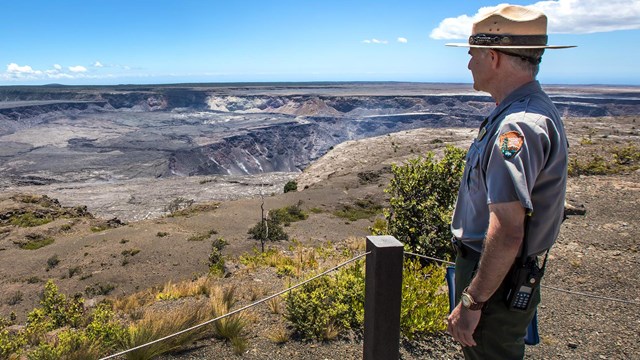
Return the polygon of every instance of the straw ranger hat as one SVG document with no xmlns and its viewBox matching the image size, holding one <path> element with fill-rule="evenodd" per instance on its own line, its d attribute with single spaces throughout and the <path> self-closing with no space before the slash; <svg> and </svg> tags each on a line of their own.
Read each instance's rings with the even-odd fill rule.
<svg viewBox="0 0 640 360">
<path fill-rule="evenodd" d="M 488 48 L 501 49 L 558 49 L 576 47 L 571 45 L 547 45 L 547 18 L 545 14 L 534 9 L 521 6 L 507 4 L 499 7 L 485 15 L 474 23 L 472 29 L 472 34 L 469 38 L 468 43 L 456 43 L 446 44 L 446 46 Z"/>
</svg>

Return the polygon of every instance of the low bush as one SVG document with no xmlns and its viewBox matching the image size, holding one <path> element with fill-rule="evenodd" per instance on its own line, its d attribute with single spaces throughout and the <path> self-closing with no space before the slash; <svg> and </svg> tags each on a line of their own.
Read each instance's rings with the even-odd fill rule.
<svg viewBox="0 0 640 360">
<path fill-rule="evenodd" d="M 18 243 L 18 245 L 21 249 L 30 250 L 36 250 L 48 245 L 52 244 L 55 240 L 51 237 L 38 234 L 28 234 L 24 237 L 26 237 L 26 241 Z"/>
<path fill-rule="evenodd" d="M 60 261 L 57 255 L 55 254 L 53 255 L 47 259 L 47 264 L 46 269 L 47 271 L 52 269 L 56 267 L 60 262 Z"/>
<path fill-rule="evenodd" d="M 5 329 L 0 329 L 0 359 L 8 359 L 10 355 L 19 355 L 23 347 L 27 344 L 27 340 L 24 333 L 20 333 L 10 332 Z"/>
<path fill-rule="evenodd" d="M 392 235 L 405 244 L 405 249 L 420 254 L 445 259 L 451 259 L 454 255 L 450 243 L 451 236 L 450 226 L 451 218 L 460 182 L 464 168 L 465 151 L 452 146 L 446 146 L 442 160 L 436 160 L 434 153 L 428 152 L 425 157 L 412 159 L 401 165 L 392 165 L 393 178 L 385 191 L 390 194 L 390 208 L 385 210 L 384 214 L 388 225 L 383 233 L 376 233 L 376 235 Z"/>
<path fill-rule="evenodd" d="M 640 168 L 640 148 L 633 144 L 629 144 L 607 148 L 602 147 L 600 150 L 596 150 L 591 156 L 580 158 L 574 155 L 570 156 L 568 167 L 568 176 L 593 175 L 610 175 L 634 171 Z"/>
<path fill-rule="evenodd" d="M 297 187 L 298 185 L 296 181 L 295 180 L 291 180 L 286 183 L 284 187 L 284 193 L 295 191 L 297 191 Z"/>
<path fill-rule="evenodd" d="M 100 295 L 107 295 L 111 293 L 115 288 L 116 287 L 112 284 L 108 283 L 96 283 L 96 284 L 89 286 L 86 287 L 84 291 L 87 296 L 92 297 Z"/>
<path fill-rule="evenodd" d="M 219 238 L 212 242 L 212 249 L 208 259 L 209 263 L 209 275 L 221 276 L 225 274 L 225 261 L 223 256 L 222 251 L 228 243 L 222 238 Z"/>
<path fill-rule="evenodd" d="M 269 217 L 279 223 L 287 226 L 294 222 L 305 220 L 309 217 L 300 207 L 300 204 L 297 204 L 269 211 Z"/>
<path fill-rule="evenodd" d="M 445 268 L 433 265 L 423 267 L 418 260 L 409 259 L 404 262 L 401 315 L 401 332 L 410 339 L 419 334 L 427 334 L 440 332 L 446 330 L 446 320 L 449 309 L 448 293 L 443 290 L 445 282 Z"/>
<path fill-rule="evenodd" d="M 286 317 L 297 335 L 304 339 L 328 340 L 335 329 L 339 331 L 360 327 L 364 319 L 364 277 L 363 262 L 359 261 L 353 266 L 341 270 L 334 276 L 324 276 L 308 283 L 297 289 L 286 296 Z"/>
<path fill-rule="evenodd" d="M 253 239 L 263 241 L 275 241 L 288 240 L 289 238 L 288 234 L 284 230 L 281 224 L 276 220 L 272 218 L 268 218 L 265 222 L 261 221 L 252 227 L 248 232 L 252 237 Z"/>
<path fill-rule="evenodd" d="M 24 294 L 20 291 L 16 291 L 11 294 L 7 300 L 6 303 L 11 306 L 18 304 L 23 300 Z"/>
<path fill-rule="evenodd" d="M 353 205 L 343 205 L 340 209 L 333 212 L 334 215 L 338 217 L 347 219 L 350 221 L 356 221 L 360 219 L 368 219 L 377 214 L 381 213 L 383 208 L 381 205 L 376 204 L 369 199 L 357 199 Z"/>
<path fill-rule="evenodd" d="M 53 217 L 47 215 L 43 216 L 31 212 L 27 212 L 27 213 L 16 215 L 11 218 L 10 223 L 12 225 L 22 227 L 33 227 L 43 225 L 53 221 Z"/>
<path fill-rule="evenodd" d="M 293 291 L 285 297 L 286 307 L 285 316 L 295 333 L 303 339 L 328 340 L 342 334 L 344 330 L 361 328 L 364 320 L 364 276 L 363 261 L 358 261 L 355 266 L 341 269 L 335 276 L 325 276 L 308 283 Z M 422 267 L 419 261 L 407 260 L 404 265 L 402 294 L 401 325 L 402 334 L 410 338 L 419 334 L 427 334 L 440 332 L 446 329 L 445 319 L 448 313 L 448 294 L 442 289 L 445 284 L 443 268 L 435 266 Z"/>
</svg>

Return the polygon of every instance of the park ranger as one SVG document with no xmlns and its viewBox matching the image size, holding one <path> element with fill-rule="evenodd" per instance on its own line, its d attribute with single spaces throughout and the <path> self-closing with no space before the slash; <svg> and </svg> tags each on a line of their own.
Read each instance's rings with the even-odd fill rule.
<svg viewBox="0 0 640 360">
<path fill-rule="evenodd" d="M 471 58 L 468 67 L 473 76 L 475 90 L 488 92 L 498 105 L 482 123 L 476 138 L 469 149 L 451 227 L 458 253 L 455 272 L 457 305 L 448 318 L 448 331 L 462 346 L 466 359 L 520 359 L 524 357 L 524 335 L 540 301 L 539 284 L 544 268 L 540 261 L 555 241 L 562 221 L 567 172 L 567 140 L 560 114 L 535 79 L 544 50 L 571 47 L 547 45 L 547 17 L 542 13 L 529 7 L 501 5 L 474 23 L 468 43 L 446 45 L 468 47 Z"/>
</svg>

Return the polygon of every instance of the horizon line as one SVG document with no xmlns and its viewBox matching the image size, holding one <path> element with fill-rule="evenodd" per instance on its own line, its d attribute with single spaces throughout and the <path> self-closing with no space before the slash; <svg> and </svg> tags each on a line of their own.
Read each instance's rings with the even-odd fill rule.
<svg viewBox="0 0 640 360">
<path fill-rule="evenodd" d="M 322 80 L 320 81 L 228 81 L 206 82 L 175 82 L 143 83 L 100 84 L 64 84 L 58 83 L 36 84 L 0 84 L 0 88 L 33 87 L 39 88 L 44 87 L 54 88 L 59 87 L 125 87 L 148 86 L 157 86 L 162 87 L 167 86 L 201 86 L 205 85 L 218 87 L 243 85 L 244 86 L 261 86 L 278 84 L 283 85 L 324 85 L 347 84 L 433 84 L 456 85 L 473 86 L 472 82 L 423 81 L 367 80 Z M 563 86 L 586 87 L 602 86 L 615 87 L 636 87 L 640 88 L 640 84 L 621 84 L 599 83 L 541 83 L 542 86 Z"/>
</svg>

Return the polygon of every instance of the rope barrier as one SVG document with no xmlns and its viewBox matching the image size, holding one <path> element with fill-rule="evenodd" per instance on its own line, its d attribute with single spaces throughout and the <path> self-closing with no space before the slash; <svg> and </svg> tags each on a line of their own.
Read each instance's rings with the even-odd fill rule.
<svg viewBox="0 0 640 360">
<path fill-rule="evenodd" d="M 539 285 L 542 287 L 553 290 L 570 294 L 585 296 L 598 299 L 624 303 L 636 305 L 640 305 L 640 302 L 601 296 L 587 293 L 568 290 L 563 289 L 545 285 Z M 436 258 L 426 256 L 410 252 L 404 251 L 404 253 L 410 255 L 419 257 L 443 263 L 450 265 L 455 265 L 455 263 L 448 261 Z"/>
<path fill-rule="evenodd" d="M 144 344 L 128 349 L 124 351 L 101 358 L 100 360 L 106 360 L 114 358 L 156 343 L 161 342 L 168 339 L 185 333 L 209 324 L 253 307 L 286 293 L 327 274 L 353 262 L 354 262 L 371 253 L 372 252 L 366 252 L 333 267 L 315 276 L 293 286 L 243 307 L 230 312 L 226 314 L 191 327 Z"/>
<path fill-rule="evenodd" d="M 571 294 L 585 296 L 603 300 L 607 300 L 617 302 L 636 305 L 640 305 L 640 302 L 628 300 L 614 298 L 601 296 L 587 293 L 579 292 L 575 291 L 567 290 L 546 285 L 539 285 L 542 287 L 557 291 L 566 293 Z"/>
<path fill-rule="evenodd" d="M 450 265 L 455 265 L 455 263 L 453 262 L 448 261 L 440 259 L 427 256 L 410 252 L 404 251 L 404 253 L 410 255 L 427 259 L 443 263 Z"/>
</svg>

